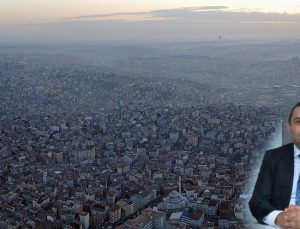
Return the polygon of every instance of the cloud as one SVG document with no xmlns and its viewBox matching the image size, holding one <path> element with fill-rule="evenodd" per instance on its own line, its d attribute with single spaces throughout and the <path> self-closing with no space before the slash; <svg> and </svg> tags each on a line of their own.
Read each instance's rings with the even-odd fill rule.
<svg viewBox="0 0 300 229">
<path fill-rule="evenodd" d="M 177 18 L 183 16 L 184 16 L 188 13 L 195 11 L 195 12 L 206 11 L 215 10 L 213 11 L 219 10 L 223 10 L 229 8 L 226 6 L 201 6 L 197 7 L 190 7 L 171 9 L 165 9 L 152 11 L 142 12 L 135 12 L 119 13 L 103 14 L 83 15 L 76 17 L 68 18 L 64 18 L 64 20 L 75 20 L 88 19 L 101 20 L 105 20 L 109 19 L 113 20 L 116 18 L 124 18 L 125 20 L 129 17 L 138 16 L 142 19 L 146 17 L 150 18 L 154 20 L 159 19 L 170 19 Z"/>
<path fill-rule="evenodd" d="M 0 40 L 15 40 L 22 39 L 33 40 L 56 41 L 94 42 L 103 41 L 164 41 L 203 40 L 218 39 L 219 35 L 226 39 L 299 39 L 300 35 L 300 14 L 273 13 L 251 12 L 243 10 L 231 9 L 225 6 L 202 6 L 200 7 L 194 7 L 171 9 L 166 9 L 147 12 L 136 12 L 105 14 L 83 15 L 77 17 L 64 19 L 56 22 L 48 23 L 39 23 L 27 25 L 21 25 L 4 29 L 0 29 Z"/>
<path fill-rule="evenodd" d="M 143 12 L 132 12 L 118 13 L 104 14 L 82 15 L 77 17 L 65 18 L 61 21 L 53 22 L 56 24 L 60 23 L 73 22 L 88 21 L 92 22 L 96 21 L 101 22 L 101 21 L 120 22 L 128 23 L 132 22 L 159 21 L 175 20 L 187 23 L 209 23 L 218 22 L 218 21 L 236 24 L 236 23 L 243 24 L 283 24 L 300 23 L 300 14 L 274 13 L 266 13 L 246 10 L 244 9 L 232 9 L 226 6 L 200 6 L 198 7 L 190 7 L 170 9 L 165 9 Z"/>
<path fill-rule="evenodd" d="M 103 14 L 86 15 L 84 15 L 76 17 L 69 18 L 65 18 L 63 19 L 70 20 L 78 19 L 95 18 L 104 18 L 109 17 L 120 16 L 137 15 L 145 15 L 148 13 L 144 12 L 134 12 L 132 13 L 119 13 Z"/>
</svg>

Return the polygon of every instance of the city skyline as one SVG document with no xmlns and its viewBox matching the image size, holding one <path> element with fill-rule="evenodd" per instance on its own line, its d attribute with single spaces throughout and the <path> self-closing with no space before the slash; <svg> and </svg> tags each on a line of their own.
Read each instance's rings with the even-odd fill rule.
<svg viewBox="0 0 300 229">
<path fill-rule="evenodd" d="M 75 1 L 71 4 L 67 1 L 47 1 L 39 2 L 35 0 L 20 2 L 14 1 L 0 2 L 0 43 L 19 43 L 23 42 L 40 43 L 82 43 L 115 41 L 113 42 L 164 41 L 217 40 L 221 37 L 226 40 L 277 39 L 299 39 L 300 35 L 297 29 L 300 23 L 300 5 L 295 1 L 288 1 L 284 2 L 267 0 L 263 1 L 253 1 L 249 3 L 234 1 L 176 1 L 111 1 L 107 2 L 87 1 Z"/>
</svg>

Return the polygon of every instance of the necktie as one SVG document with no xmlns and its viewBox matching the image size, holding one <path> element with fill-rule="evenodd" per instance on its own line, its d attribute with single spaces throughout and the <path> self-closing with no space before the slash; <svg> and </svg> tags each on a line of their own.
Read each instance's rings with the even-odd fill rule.
<svg viewBox="0 0 300 229">
<path fill-rule="evenodd" d="M 297 183 L 296 198 L 296 205 L 299 206 L 300 206 L 300 175 L 299 175 Z M 300 155 L 298 155 L 298 158 L 300 158 Z"/>
</svg>

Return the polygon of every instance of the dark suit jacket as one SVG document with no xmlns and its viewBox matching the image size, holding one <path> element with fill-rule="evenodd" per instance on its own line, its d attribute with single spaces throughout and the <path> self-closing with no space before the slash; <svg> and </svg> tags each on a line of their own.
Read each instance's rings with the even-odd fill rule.
<svg viewBox="0 0 300 229">
<path fill-rule="evenodd" d="M 258 222 L 263 223 L 262 219 L 272 211 L 275 210 L 284 210 L 289 205 L 292 189 L 294 170 L 294 147 L 293 143 L 291 143 L 274 149 L 266 151 L 261 166 L 252 196 L 249 203 L 250 210 L 252 214 L 258 221 Z"/>
</svg>

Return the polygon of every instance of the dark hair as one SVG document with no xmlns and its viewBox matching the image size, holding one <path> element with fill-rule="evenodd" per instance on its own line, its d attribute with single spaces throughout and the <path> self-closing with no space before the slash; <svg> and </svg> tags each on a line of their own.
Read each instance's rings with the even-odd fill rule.
<svg viewBox="0 0 300 229">
<path fill-rule="evenodd" d="M 298 102 L 298 103 L 294 105 L 289 114 L 288 121 L 289 124 L 291 124 L 291 121 L 293 113 L 296 107 L 300 107 L 300 102 Z"/>
</svg>

